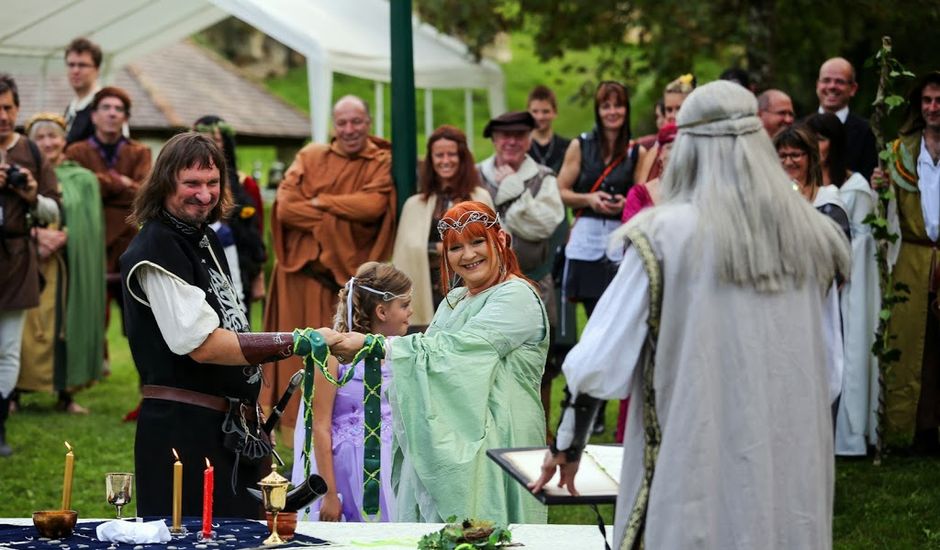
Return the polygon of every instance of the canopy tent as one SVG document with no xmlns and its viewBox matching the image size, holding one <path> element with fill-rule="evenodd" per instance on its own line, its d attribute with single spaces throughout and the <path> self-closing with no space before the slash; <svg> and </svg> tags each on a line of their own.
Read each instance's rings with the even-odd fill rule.
<svg viewBox="0 0 940 550">
<path fill-rule="evenodd" d="M 51 71 L 62 71 L 62 56 L 65 47 L 73 37 L 86 36 L 98 43 L 105 53 L 102 75 L 106 83 L 114 70 L 138 56 L 178 41 L 228 16 L 233 15 L 304 55 L 307 59 L 313 139 L 321 143 L 327 141 L 332 97 L 333 72 L 338 72 L 383 83 L 390 81 L 390 47 L 389 8 L 387 0 L 346 0 L 339 2 L 320 0 L 41 0 L 5 0 L 4 28 L 0 32 L 0 67 L 6 70 L 47 74 Z M 418 88 L 475 89 L 483 88 L 488 91 L 490 112 L 494 115 L 505 111 L 504 81 L 500 68 L 493 62 L 474 63 L 461 42 L 439 33 L 432 27 L 415 21 L 413 40 L 415 84 Z M 473 136 L 471 95 L 466 93 L 467 136 Z M 380 85 L 376 84 L 377 114 L 383 109 Z"/>
</svg>

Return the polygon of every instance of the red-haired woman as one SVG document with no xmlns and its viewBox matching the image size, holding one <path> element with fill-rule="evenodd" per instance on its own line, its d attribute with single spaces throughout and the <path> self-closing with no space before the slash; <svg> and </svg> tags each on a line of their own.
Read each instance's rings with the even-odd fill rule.
<svg viewBox="0 0 940 550">
<path fill-rule="evenodd" d="M 444 250 L 441 260 L 442 286 L 446 296 L 426 332 L 388 339 L 385 352 L 392 365 L 393 385 L 389 392 L 395 431 L 392 486 L 397 486 L 397 522 L 441 522 L 450 516 L 481 518 L 506 523 L 545 523 L 546 511 L 522 485 L 508 481 L 498 466 L 486 457 L 486 449 L 545 445 L 545 427 L 539 387 L 548 347 L 548 320 L 537 288 L 522 275 L 508 235 L 501 227 L 495 212 L 485 203 L 470 201 L 457 204 L 444 213 L 438 225 Z M 363 334 L 346 333 L 344 340 L 332 348 L 339 356 L 351 356 L 365 344 Z"/>
<path fill-rule="evenodd" d="M 421 190 L 405 202 L 397 232 L 391 262 L 413 281 L 413 306 L 412 326 L 423 330 L 430 322 L 433 315 L 443 298 L 438 269 L 442 252 L 441 239 L 437 230 L 437 223 L 448 209 L 457 203 L 469 200 L 481 201 L 492 208 L 492 201 L 488 192 L 481 186 L 474 159 L 468 147 L 465 134 L 455 126 L 443 125 L 435 130 L 428 139 L 426 155 L 420 169 Z"/>
</svg>

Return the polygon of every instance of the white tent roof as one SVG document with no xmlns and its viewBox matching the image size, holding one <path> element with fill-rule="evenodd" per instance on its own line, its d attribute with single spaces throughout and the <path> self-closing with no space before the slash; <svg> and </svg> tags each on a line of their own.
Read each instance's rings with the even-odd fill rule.
<svg viewBox="0 0 940 550">
<path fill-rule="evenodd" d="M 390 82 L 390 45 L 389 6 L 386 0 L 5 0 L 4 23 L 0 35 L 0 69 L 45 73 L 62 70 L 62 54 L 69 41 L 76 36 L 86 36 L 101 45 L 105 53 L 104 75 L 106 80 L 110 72 L 138 56 L 176 42 L 232 14 L 307 57 L 314 140 L 326 141 L 332 97 L 332 73 L 337 72 L 381 82 Z M 415 85 L 420 88 L 484 88 L 489 91 L 490 113 L 497 114 L 505 110 L 503 74 L 497 64 L 488 61 L 474 63 L 461 43 L 415 20 L 413 37 Z"/>
</svg>

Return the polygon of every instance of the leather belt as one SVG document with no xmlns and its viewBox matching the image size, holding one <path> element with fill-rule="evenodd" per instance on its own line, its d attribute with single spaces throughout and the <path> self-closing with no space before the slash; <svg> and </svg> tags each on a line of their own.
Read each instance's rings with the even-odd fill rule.
<svg viewBox="0 0 940 550">
<path fill-rule="evenodd" d="M 228 412 L 229 406 L 227 399 L 223 397 L 206 394 L 190 390 L 179 388 L 157 385 L 142 385 L 141 390 L 143 399 L 157 399 L 178 402 L 202 407 L 221 412 Z"/>
</svg>

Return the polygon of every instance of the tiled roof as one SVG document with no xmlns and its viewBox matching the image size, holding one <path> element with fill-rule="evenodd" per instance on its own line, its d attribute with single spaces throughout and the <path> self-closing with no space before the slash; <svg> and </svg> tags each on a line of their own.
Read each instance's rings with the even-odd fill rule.
<svg viewBox="0 0 940 550">
<path fill-rule="evenodd" d="M 310 123 L 307 115 L 268 92 L 260 85 L 242 76 L 237 68 L 210 51 L 189 41 L 184 41 L 146 55 L 114 73 L 113 84 L 125 89 L 132 98 L 130 129 L 167 130 L 190 126 L 200 116 L 212 113 L 223 118 L 241 135 L 303 139 L 310 136 Z M 55 66 L 47 76 L 45 90 L 40 89 L 40 76 L 31 74 L 13 75 L 17 82 L 21 103 L 19 123 L 23 123 L 33 114 L 39 111 L 63 112 L 74 94 L 67 82 L 64 67 Z"/>
</svg>

